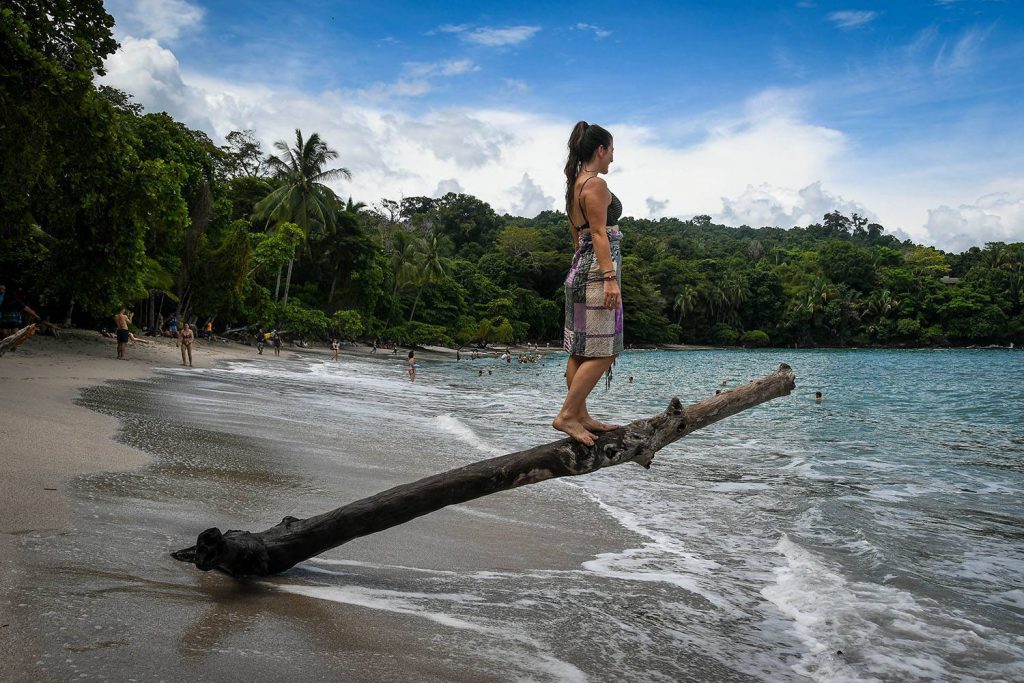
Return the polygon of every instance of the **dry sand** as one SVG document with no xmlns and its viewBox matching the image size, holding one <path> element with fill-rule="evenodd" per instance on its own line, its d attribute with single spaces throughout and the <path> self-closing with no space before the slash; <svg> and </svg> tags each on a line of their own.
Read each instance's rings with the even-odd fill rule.
<svg viewBox="0 0 1024 683">
<path fill-rule="evenodd" d="M 119 420 L 74 403 L 81 389 L 108 381 L 144 378 L 156 367 L 178 367 L 181 359 L 171 339 L 151 339 L 149 345 L 129 345 L 126 362 L 115 360 L 115 343 L 94 332 L 70 331 L 58 338 L 36 337 L 0 359 L 0 461 L 3 467 L 0 491 L 4 514 L 0 516 L 0 680 L 62 680 L 82 672 L 99 677 L 134 676 L 158 681 L 166 673 L 238 680 L 246 670 L 250 680 L 271 677 L 267 662 L 274 662 L 278 674 L 301 666 L 306 679 L 378 680 L 397 677 L 407 680 L 493 680 L 470 663 L 453 663 L 448 655 L 431 651 L 438 625 L 428 620 L 259 590 L 218 575 L 183 571 L 161 551 L 114 572 L 97 556 L 70 567 L 53 567 L 34 539 L 77 547 L 82 523 L 63 492 L 75 478 L 94 472 L 149 469 L 156 459 L 113 438 L 120 429 Z M 494 497 L 461 511 L 444 511 L 348 546 L 345 558 L 409 564 L 415 567 L 517 569 L 522 567 L 573 568 L 596 553 L 623 546 L 605 524 L 596 524 L 596 504 L 581 505 L 566 528 L 557 523 L 504 522 L 522 499 Z M 396 472 L 377 471 L 372 482 L 362 482 L 355 468 L 332 496 L 351 501 L 360 485 L 377 490 L 436 468 L 433 463 L 420 461 L 415 454 Z M 193 355 L 196 366 L 209 367 L 222 360 L 255 358 L 253 347 L 200 341 Z M 559 520 L 564 504 L 551 494 L 533 516 L 538 520 Z M 184 539 L 195 521 L 168 520 L 173 536 Z M 296 652 L 273 659 L 283 638 L 302 645 Z M 327 349 L 283 350 L 282 355 L 325 355 Z M 393 356 L 381 349 L 382 362 L 404 363 L 405 348 Z M 261 658 L 231 654 L 222 637 L 243 652 L 261 652 Z M 349 345 L 343 354 L 368 354 L 370 347 Z M 91 548 L 91 552 L 119 552 L 111 546 Z M 128 540 L 112 539 L 131 550 L 138 551 Z M 237 625 L 260 623 L 258 632 Z"/>
<path fill-rule="evenodd" d="M 68 329 L 58 338 L 34 335 L 16 351 L 0 357 L 0 497 L 3 512 L 0 516 L 0 662 L 11 661 L 10 649 L 19 647 L 19 630 L 12 625 L 10 608 L 17 598 L 10 594 L 22 570 L 18 558 L 18 539 L 25 534 L 64 528 L 68 520 L 68 503 L 61 491 L 70 479 L 89 472 L 122 470 L 138 467 L 149 461 L 149 455 L 112 440 L 118 420 L 73 404 L 81 388 L 111 380 L 140 378 L 156 367 L 180 365 L 180 355 L 172 339 L 147 338 L 146 344 L 129 344 L 126 361 L 116 360 L 116 342 L 93 331 Z M 207 367 L 224 358 L 249 358 L 256 352 L 247 346 L 197 340 L 192 353 L 195 367 Z M 8 680 L 0 663 L 0 679 Z"/>
</svg>

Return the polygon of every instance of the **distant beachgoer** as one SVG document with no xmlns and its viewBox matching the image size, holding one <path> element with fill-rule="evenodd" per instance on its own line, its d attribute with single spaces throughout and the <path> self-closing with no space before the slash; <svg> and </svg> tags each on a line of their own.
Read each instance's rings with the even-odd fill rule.
<svg viewBox="0 0 1024 683">
<path fill-rule="evenodd" d="M 167 321 L 168 330 L 171 336 L 177 338 L 179 330 L 178 327 L 179 326 L 177 315 L 172 313 Z"/>
<path fill-rule="evenodd" d="M 629 376 L 628 379 L 628 383 L 630 384 L 634 383 L 634 378 L 633 376 Z"/>
<path fill-rule="evenodd" d="M 566 373 L 567 392 L 562 406 L 551 425 L 587 446 L 595 444 L 595 434 L 616 429 L 619 425 L 603 423 L 590 416 L 585 403 L 596 384 L 623 350 L 623 313 L 621 295 L 621 233 L 617 224 L 622 214 L 622 204 L 598 175 L 607 174 L 613 160 L 614 146 L 611 134 L 602 127 L 579 121 L 573 129 L 568 142 L 569 154 L 564 170 L 566 178 L 565 206 L 571 232 L 576 249 L 565 283 L 565 316 L 563 349 L 569 354 Z"/>
<path fill-rule="evenodd" d="M 460 361 L 461 359 L 461 353 L 459 349 L 457 349 L 457 361 Z"/>
<path fill-rule="evenodd" d="M 204 333 L 205 338 L 211 338 L 213 335 L 213 328 L 212 321 L 208 321 L 205 326 Z"/>
<path fill-rule="evenodd" d="M 480 369 L 478 372 L 478 377 L 483 377 L 483 369 Z"/>
<path fill-rule="evenodd" d="M 726 386 L 728 385 L 728 381 L 729 380 L 725 379 L 721 381 L 720 386 Z"/>
<path fill-rule="evenodd" d="M 408 354 L 407 361 L 407 370 L 410 378 L 410 382 L 415 381 L 416 375 L 416 371 L 418 364 L 415 359 L 414 351 L 410 350 Z"/>
<path fill-rule="evenodd" d="M 265 345 L 265 334 L 263 328 L 260 326 L 258 326 L 255 333 L 255 339 L 258 355 L 262 355 Z"/>
<path fill-rule="evenodd" d="M 492 375 L 492 370 L 490 369 L 488 369 L 488 375 Z"/>
<path fill-rule="evenodd" d="M 720 389 L 718 389 L 715 391 L 715 395 L 720 395 L 722 393 Z"/>
<path fill-rule="evenodd" d="M 187 355 L 187 365 L 192 367 L 192 345 L 195 338 L 195 335 L 189 323 L 184 323 L 182 326 L 177 338 L 177 344 L 181 350 L 182 362 L 182 366 L 186 365 L 186 353 Z"/>
<path fill-rule="evenodd" d="M 376 354 L 378 350 L 378 343 L 375 339 L 372 346 L 371 354 Z"/>
<path fill-rule="evenodd" d="M 332 353 L 332 359 L 336 361 L 339 360 L 339 354 L 340 346 L 338 338 L 334 338 L 331 345 Z"/>
<path fill-rule="evenodd" d="M 135 337 L 135 335 L 129 331 L 129 342 L 134 343 L 149 344 L 148 340 L 143 339 Z"/>
<path fill-rule="evenodd" d="M 23 293 L 19 290 L 15 290 L 10 296 L 4 295 L 3 301 L 0 306 L 0 338 L 10 336 L 20 330 L 23 324 L 25 313 L 41 322 L 41 317 L 23 301 Z"/>
<path fill-rule="evenodd" d="M 393 346 L 392 355 L 397 355 L 398 347 L 397 343 Z"/>
<path fill-rule="evenodd" d="M 117 353 L 116 358 L 120 360 L 125 360 L 125 348 L 130 338 L 130 333 L 128 327 L 132 315 L 127 312 L 126 308 L 122 306 L 119 311 L 114 317 L 116 329 Z"/>
<path fill-rule="evenodd" d="M 820 404 L 823 400 L 823 396 L 821 391 L 817 391 L 815 394 L 815 401 Z"/>
<path fill-rule="evenodd" d="M 282 340 L 280 335 L 278 331 L 274 330 L 271 337 L 271 341 L 274 351 L 275 356 L 280 356 L 280 352 L 282 344 Z"/>
<path fill-rule="evenodd" d="M 6 293 L 6 286 L 2 284 L 0 284 L 0 307 L 2 307 L 3 303 Z"/>
</svg>

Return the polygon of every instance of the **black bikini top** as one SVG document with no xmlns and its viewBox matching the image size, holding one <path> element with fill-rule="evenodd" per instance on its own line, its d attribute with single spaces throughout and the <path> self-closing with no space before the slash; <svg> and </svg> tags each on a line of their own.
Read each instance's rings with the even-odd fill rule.
<svg viewBox="0 0 1024 683">
<path fill-rule="evenodd" d="M 611 200 L 608 206 L 606 219 L 605 223 L 606 227 L 616 225 L 622 214 L 622 206 L 621 202 L 614 193 L 611 193 Z M 581 184 L 578 199 L 579 206 L 585 222 L 576 228 L 579 231 L 590 230 L 589 223 L 589 219 L 587 219 L 585 208 L 582 202 L 582 193 L 586 183 L 598 176 L 595 175 L 587 179 Z"/>
</svg>

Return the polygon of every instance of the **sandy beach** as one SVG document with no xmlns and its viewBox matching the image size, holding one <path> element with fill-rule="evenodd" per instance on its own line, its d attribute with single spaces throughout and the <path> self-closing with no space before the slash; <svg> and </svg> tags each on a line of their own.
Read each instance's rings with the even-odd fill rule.
<svg viewBox="0 0 1024 683">
<path fill-rule="evenodd" d="M 444 442 L 426 440 L 410 452 L 405 441 L 382 433 L 370 423 L 338 426 L 347 464 L 328 475 L 297 431 L 293 436 L 246 427 L 241 434 L 190 429 L 205 408 L 194 400 L 162 402 L 181 378 L 189 377 L 170 338 L 128 347 L 128 361 L 114 360 L 115 343 L 93 332 L 71 331 L 57 339 L 38 336 L 0 360 L 0 394 L 5 406 L 2 424 L 5 514 L 0 521 L 0 644 L 0 680 L 62 680 L 83 675 L 158 681 L 170 672 L 199 678 L 267 680 L 302 670 L 301 679 L 498 680 L 478 660 L 431 651 L 438 633 L 465 628 L 453 620 L 411 610 L 389 590 L 373 597 L 322 598 L 308 580 L 333 570 L 365 579 L 371 593 L 380 573 L 411 588 L 458 573 L 574 570 L 596 553 L 618 547 L 632 536 L 602 516 L 594 503 L 566 505 L 556 489 L 541 490 L 525 507 L 523 496 L 497 496 L 447 510 L 344 546 L 343 551 L 290 573 L 284 583 L 248 584 L 174 562 L 166 554 L 212 523 L 233 528 L 266 528 L 286 514 L 307 515 L 455 465 L 449 456 L 438 461 L 427 454 L 446 452 Z M 255 350 L 244 345 L 201 342 L 195 353 L 195 367 L 209 369 L 222 362 L 255 358 Z M 258 359 L 258 368 L 330 354 L 324 349 L 306 349 Z M 183 443 L 210 455 L 201 462 L 176 460 Z M 344 355 L 369 355 L 369 347 L 348 346 Z M 381 357 L 381 368 L 400 364 L 401 359 Z M 556 673 L 569 664 L 540 662 Z M 426 351 L 423 358 L 445 359 L 444 353 Z"/>
<path fill-rule="evenodd" d="M 13 620 L 11 590 L 16 580 L 24 574 L 19 565 L 19 539 L 30 533 L 59 531 L 67 526 L 69 513 L 65 487 L 72 478 L 91 472 L 124 470 L 139 467 L 151 459 L 147 454 L 112 440 L 118 421 L 73 403 L 81 388 L 111 380 L 135 379 L 147 375 L 153 368 L 180 364 L 180 355 L 172 339 L 147 338 L 146 344 L 129 344 L 126 361 L 115 360 L 115 341 L 88 330 L 67 330 L 58 338 L 38 335 L 31 338 L 17 350 L 0 358 L 0 401 L 4 407 L 0 425 L 3 476 L 0 480 L 0 497 L 4 502 L 4 514 L 0 516 L 0 615 L 3 631 L 0 647 L 0 677 L 11 681 L 18 671 L 4 671 L 16 659 L 13 650 L 23 648 L 22 631 Z M 249 357 L 255 352 L 247 347 L 199 340 L 194 347 L 194 367 L 208 367 L 221 359 Z"/>
</svg>

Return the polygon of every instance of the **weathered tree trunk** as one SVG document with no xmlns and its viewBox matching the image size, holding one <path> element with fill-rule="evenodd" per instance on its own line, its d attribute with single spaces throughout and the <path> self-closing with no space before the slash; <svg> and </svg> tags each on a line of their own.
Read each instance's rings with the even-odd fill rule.
<svg viewBox="0 0 1024 683">
<path fill-rule="evenodd" d="M 772 399 L 789 394 L 796 384 L 793 371 L 783 363 L 776 372 L 743 386 L 685 407 L 674 397 L 663 414 L 636 421 L 600 437 L 593 448 L 566 439 L 482 461 L 396 487 L 323 514 L 306 519 L 286 517 L 278 525 L 259 533 L 211 528 L 200 533 L 195 546 L 171 553 L 176 560 L 193 563 L 203 571 L 216 569 L 236 577 L 261 576 L 282 572 L 302 561 L 361 536 L 381 531 L 453 504 L 466 502 L 492 493 L 559 477 L 585 474 L 610 466 L 633 461 L 648 469 L 656 451 L 695 430 Z"/>
<path fill-rule="evenodd" d="M 275 290 L 274 299 L 275 302 L 279 300 L 281 279 L 283 267 L 283 264 L 280 264 L 278 270 L 277 274 Z"/>
<path fill-rule="evenodd" d="M 417 292 L 417 295 L 414 301 L 410 316 L 409 322 L 412 322 L 413 320 L 420 296 L 422 292 L 423 286 L 421 286 Z"/>
<path fill-rule="evenodd" d="M 75 300 L 72 298 L 69 303 L 69 304 L 64 321 L 64 326 L 69 328 L 72 324 L 72 315 L 74 310 L 75 304 Z"/>
<path fill-rule="evenodd" d="M 327 306 L 330 307 L 332 303 L 336 288 L 336 285 L 339 277 L 337 272 L 335 272 L 330 289 L 329 294 L 327 301 Z"/>
<path fill-rule="evenodd" d="M 283 295 L 282 304 L 283 306 L 287 306 L 288 298 L 289 297 L 290 283 L 292 275 L 294 260 L 294 256 L 288 263 L 287 273 Z"/>
<path fill-rule="evenodd" d="M 14 350 L 35 333 L 36 329 L 36 324 L 30 324 L 7 337 L 0 340 L 0 358 L 8 351 Z"/>
</svg>

